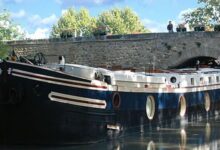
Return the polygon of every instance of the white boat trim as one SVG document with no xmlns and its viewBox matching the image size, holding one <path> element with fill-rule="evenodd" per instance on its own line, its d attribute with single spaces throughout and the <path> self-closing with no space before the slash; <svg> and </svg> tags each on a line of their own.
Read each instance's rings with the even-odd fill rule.
<svg viewBox="0 0 220 150">
<path fill-rule="evenodd" d="M 12 75 L 14 76 L 23 78 L 33 80 L 49 83 L 54 84 L 66 86 L 73 87 L 81 88 L 86 89 L 100 90 L 104 91 L 108 90 L 108 86 L 105 84 L 100 84 L 100 83 L 97 85 L 93 83 L 95 82 L 86 82 L 73 80 L 65 79 L 61 78 L 53 77 L 46 75 L 38 74 L 21 70 L 17 69 L 12 69 L 11 72 Z"/>
<path fill-rule="evenodd" d="M 70 104 L 78 106 L 88 107 L 92 108 L 105 109 L 107 105 L 105 100 L 95 99 L 83 97 L 70 95 L 69 94 L 65 94 L 52 91 L 53 92 L 50 92 L 48 96 L 51 101 L 55 101 L 57 102 Z"/>
<path fill-rule="evenodd" d="M 48 76 L 46 75 L 38 74 L 21 70 L 17 69 L 13 69 L 10 71 L 13 76 L 15 76 L 28 79 L 33 80 L 54 84 L 66 86 L 80 88 L 93 90 L 110 91 L 115 91 L 116 89 L 116 88 L 110 88 L 114 86 L 103 84 L 99 81 L 93 82 L 95 81 L 91 81 L 91 83 L 73 80 L 66 79 Z M 117 88 L 118 93 L 119 92 L 123 92 L 148 93 L 179 93 L 198 92 L 210 90 L 220 89 L 220 84 L 210 84 L 212 85 L 194 86 L 186 87 L 174 88 L 170 87 L 164 88 L 154 88 L 134 87 L 122 86 L 118 85 Z M 54 79 L 58 81 L 53 81 L 49 79 Z M 39 76 L 37 77 L 31 77 L 33 76 Z M 43 78 L 48 78 L 46 79 L 41 79 Z M 70 82 L 68 83 L 63 83 L 65 82 Z M 22 75 L 20 74 L 18 73 L 22 73 Z"/>
<path fill-rule="evenodd" d="M 122 87 L 123 86 L 118 86 L 118 91 L 121 92 L 125 92 L 142 93 L 181 93 L 198 92 L 207 91 L 211 90 L 215 90 L 220 89 L 220 84 L 216 85 L 208 85 L 210 86 L 205 85 L 200 87 L 196 87 L 195 85 L 195 87 L 179 88 L 168 88 L 170 87 L 166 88 L 146 88 L 140 87 L 142 88 L 135 87 L 131 87 L 133 88 L 129 87 L 129 88 L 124 86 Z"/>
</svg>

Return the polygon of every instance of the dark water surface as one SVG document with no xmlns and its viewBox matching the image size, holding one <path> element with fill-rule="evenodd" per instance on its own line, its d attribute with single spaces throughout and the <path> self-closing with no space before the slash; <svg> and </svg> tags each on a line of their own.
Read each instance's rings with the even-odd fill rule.
<svg viewBox="0 0 220 150">
<path fill-rule="evenodd" d="M 97 143 L 85 145 L 69 146 L 21 146 L 23 145 L 15 146 L 8 146 L 10 145 L 1 146 L 0 148 L 5 150 L 9 149 L 18 150 L 40 149 L 45 150 L 186 150 L 190 149 L 195 150 L 220 150 L 220 117 L 213 117 L 208 119 L 200 118 L 194 121 L 189 122 L 185 120 L 180 120 L 179 126 L 175 123 L 174 125 L 171 124 L 166 127 L 158 127 L 154 129 L 150 130 L 148 129 L 143 132 L 135 132 L 120 138 L 116 140 Z"/>
</svg>

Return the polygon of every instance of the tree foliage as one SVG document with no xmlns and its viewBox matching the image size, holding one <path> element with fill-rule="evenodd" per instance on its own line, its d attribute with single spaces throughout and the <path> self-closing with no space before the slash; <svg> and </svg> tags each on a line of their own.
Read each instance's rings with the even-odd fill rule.
<svg viewBox="0 0 220 150">
<path fill-rule="evenodd" d="M 220 23 L 220 0 L 198 0 L 198 3 L 201 4 L 201 7 L 195 9 L 190 12 L 184 14 L 183 16 L 186 22 L 189 23 L 190 27 L 193 27 L 199 25 L 204 25 L 209 27 L 213 27 L 213 25 L 218 24 Z"/>
<path fill-rule="evenodd" d="M 9 48 L 6 44 L 1 41 L 0 42 L 0 59 L 7 57 L 9 49 Z"/>
<path fill-rule="evenodd" d="M 9 40 L 22 39 L 24 37 L 24 33 L 22 33 L 19 29 L 18 25 L 16 25 L 13 21 L 10 16 L 10 13 L 4 10 L 5 11 L 0 12 L 0 40 Z"/>
<path fill-rule="evenodd" d="M 4 10 L 0 12 L 0 58 L 3 58 L 7 56 L 9 48 L 8 47 L 3 41 L 8 40 L 20 39 L 24 37 L 24 33 L 22 33 L 20 32 L 18 27 L 17 25 L 13 23 L 12 19 L 10 17 L 10 13 Z"/>
<path fill-rule="evenodd" d="M 77 17 L 79 32 L 83 33 L 83 35 L 90 35 L 92 33 L 93 29 L 95 26 L 95 18 L 91 17 L 88 10 L 86 9 L 81 9 L 77 16 Z"/>
<path fill-rule="evenodd" d="M 72 8 L 69 8 L 60 18 L 57 23 L 58 24 L 53 25 L 51 34 L 53 38 L 54 37 L 59 37 L 63 32 L 69 33 L 72 35 L 90 35 L 95 22 L 94 20 L 95 19 L 91 17 L 88 10 L 84 8 L 83 8 L 78 12 Z"/>
<path fill-rule="evenodd" d="M 101 26 L 104 25 L 108 26 L 110 33 L 115 34 L 123 34 L 138 33 L 149 32 L 149 30 L 145 29 L 144 25 L 141 23 L 140 19 L 130 8 L 126 8 L 122 9 L 114 8 L 114 9 L 107 11 L 106 11 L 99 15 L 98 19 L 97 20 L 97 26 Z"/>
<path fill-rule="evenodd" d="M 129 8 L 120 9 L 116 8 L 106 11 L 100 14 L 97 18 L 91 17 L 88 10 L 84 8 L 79 10 L 78 12 L 74 9 L 73 8 L 69 8 L 60 18 L 57 23 L 53 25 L 51 35 L 53 37 L 58 37 L 64 33 L 68 36 L 69 32 L 71 35 L 78 36 L 80 35 L 85 36 L 89 36 L 93 34 L 97 29 L 106 30 L 106 28 L 108 29 L 110 33 L 115 34 L 139 33 L 144 32 L 150 32 L 144 26 L 141 22 L 139 17 Z"/>
</svg>

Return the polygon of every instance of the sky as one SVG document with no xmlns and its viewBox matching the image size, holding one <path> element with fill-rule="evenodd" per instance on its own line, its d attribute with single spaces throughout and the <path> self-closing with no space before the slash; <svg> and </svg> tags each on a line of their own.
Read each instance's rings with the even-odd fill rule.
<svg viewBox="0 0 220 150">
<path fill-rule="evenodd" d="M 181 18 L 181 14 L 188 11 L 198 7 L 197 0 L 0 0 L 0 11 L 5 9 L 11 13 L 11 16 L 14 22 L 20 26 L 26 33 L 27 38 L 36 39 L 48 38 L 53 24 L 55 24 L 62 14 L 62 12 L 71 7 L 72 7 L 78 10 L 83 7 L 88 9 L 91 15 L 95 17 L 102 12 L 116 7 L 119 8 L 129 7 L 139 16 L 146 28 L 147 28 L 152 32 L 166 32 L 166 27 L 169 20 L 173 21 L 174 26 L 184 21 Z"/>
</svg>

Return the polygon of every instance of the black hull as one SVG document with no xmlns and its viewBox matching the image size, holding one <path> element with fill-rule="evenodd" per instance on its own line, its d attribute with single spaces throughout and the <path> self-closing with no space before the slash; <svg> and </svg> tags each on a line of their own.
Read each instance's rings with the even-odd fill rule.
<svg viewBox="0 0 220 150">
<path fill-rule="evenodd" d="M 22 78 L 13 77 L 6 72 L 13 66 L 8 66 L 4 68 L 7 65 L 2 65 L 3 71 L 0 80 L 0 118 L 1 122 L 0 127 L 0 142 L 4 144 L 74 144 L 89 143 L 107 139 L 107 124 L 115 124 L 115 116 L 114 112 L 89 108 L 79 107 L 63 103 L 56 102 L 48 100 L 48 94 L 51 90 L 60 91 L 64 91 L 69 90 L 59 85 L 51 85 L 42 82 L 29 80 Z M 23 67 L 22 65 L 18 66 L 15 68 Z"/>
</svg>

